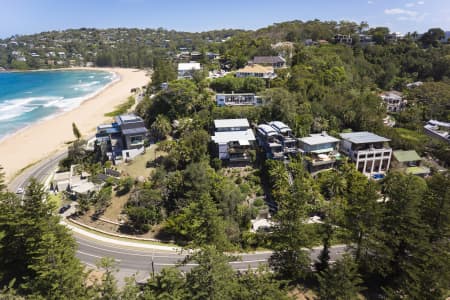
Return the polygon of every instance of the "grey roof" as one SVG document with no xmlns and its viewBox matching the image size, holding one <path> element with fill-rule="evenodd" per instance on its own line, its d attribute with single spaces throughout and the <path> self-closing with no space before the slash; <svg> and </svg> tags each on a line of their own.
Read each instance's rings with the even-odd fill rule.
<svg viewBox="0 0 450 300">
<path fill-rule="evenodd" d="M 280 63 L 284 63 L 285 61 L 285 59 L 279 56 L 255 56 L 252 61 L 253 63 L 258 64 L 269 64 Z"/>
<path fill-rule="evenodd" d="M 283 132 L 290 131 L 292 130 L 284 123 L 280 121 L 271 121 L 273 122 L 269 122 L 269 125 L 273 127 L 273 128 L 279 132 Z"/>
<path fill-rule="evenodd" d="M 265 135 L 272 135 L 277 134 L 277 131 L 272 127 L 266 124 L 259 124 L 257 128 L 262 131 Z"/>
<path fill-rule="evenodd" d="M 304 143 L 308 145 L 317 145 L 324 144 L 328 143 L 339 142 L 340 140 L 332 136 L 330 136 L 326 134 L 310 134 L 310 136 L 301 138 L 299 140 Z"/>
<path fill-rule="evenodd" d="M 214 124 L 215 128 L 220 128 L 239 127 L 250 127 L 248 120 L 244 118 L 240 119 L 224 119 L 214 120 Z"/>
<path fill-rule="evenodd" d="M 125 115 L 120 115 L 115 117 L 117 123 L 120 124 L 130 123 L 143 122 L 143 119 L 138 116 L 137 116 L 134 114 L 127 114 Z"/>
<path fill-rule="evenodd" d="M 360 132 L 341 133 L 340 136 L 342 139 L 350 141 L 351 143 L 358 144 L 372 143 L 383 142 L 387 142 L 391 140 L 384 137 L 379 136 L 373 133 L 365 131 L 361 132 Z"/>
<path fill-rule="evenodd" d="M 122 134 L 126 135 L 137 134 L 143 134 L 147 133 L 147 129 L 144 127 L 140 127 L 136 128 L 124 129 L 122 131 Z"/>
</svg>

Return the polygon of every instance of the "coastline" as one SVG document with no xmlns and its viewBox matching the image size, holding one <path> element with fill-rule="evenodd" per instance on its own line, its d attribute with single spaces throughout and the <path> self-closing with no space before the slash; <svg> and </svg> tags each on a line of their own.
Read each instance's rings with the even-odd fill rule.
<svg viewBox="0 0 450 300">
<path fill-rule="evenodd" d="M 100 71 L 109 73 L 114 75 L 113 80 L 97 90 L 91 93 L 84 96 L 79 105 L 71 109 L 66 110 L 62 110 L 34 122 L 32 122 L 24 127 L 0 137 L 0 145 L 5 140 L 25 130 L 42 122 L 47 121 L 64 114 L 78 108 L 86 102 L 90 100 L 98 95 L 103 91 L 107 89 L 117 82 L 121 80 L 121 76 L 117 73 L 109 69 L 105 70 L 100 69 L 94 70 L 97 68 L 85 68 L 79 67 L 81 68 L 64 68 L 52 70 L 41 69 L 24 71 L 23 72 L 32 72 L 51 71 L 49 72 L 58 71 L 74 71 L 79 70 Z M 21 72 L 23 71 L 16 71 Z"/>
<path fill-rule="evenodd" d="M 147 84 L 150 80 L 145 70 L 118 68 L 79 68 L 66 68 L 57 70 L 80 70 L 103 71 L 114 73 L 116 78 L 106 85 L 85 98 L 77 107 L 67 111 L 62 111 L 32 124 L 6 136 L 0 140 L 0 164 L 4 169 L 6 180 L 9 181 L 20 171 L 26 167 L 62 149 L 67 146 L 67 142 L 74 140 L 72 129 L 72 122 L 76 123 L 77 127 L 85 138 L 94 132 L 97 125 L 110 119 L 104 116 L 105 113 L 112 111 L 114 107 L 125 101 L 130 94 L 131 88 L 140 87 Z M 43 71 L 54 71 L 52 70 L 40 70 Z"/>
</svg>

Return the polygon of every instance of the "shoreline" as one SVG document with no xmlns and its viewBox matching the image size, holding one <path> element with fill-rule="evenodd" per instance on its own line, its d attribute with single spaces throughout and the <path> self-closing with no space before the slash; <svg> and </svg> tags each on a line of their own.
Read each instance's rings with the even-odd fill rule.
<svg viewBox="0 0 450 300">
<path fill-rule="evenodd" d="M 38 120 L 35 121 L 28 124 L 24 127 L 16 130 L 5 135 L 0 137 L 0 145 L 5 140 L 16 135 L 25 130 L 29 128 L 42 122 L 45 122 L 52 119 L 74 110 L 81 106 L 85 103 L 98 95 L 102 92 L 121 80 L 121 76 L 117 73 L 109 70 L 96 70 L 98 71 L 110 73 L 114 76 L 112 80 L 108 83 L 102 87 L 95 91 L 91 93 L 81 97 L 82 99 L 78 106 L 72 108 L 67 110 L 62 109 L 62 110 Z M 57 70 L 49 70 L 42 69 L 38 70 L 30 70 L 27 72 L 55 71 Z M 81 70 L 92 70 L 90 69 L 72 69 L 72 71 Z M 66 70 L 60 69 L 57 71 L 70 71 Z M 75 97 L 70 99 L 76 99 Z"/>
<path fill-rule="evenodd" d="M 122 103 L 132 94 L 130 90 L 147 84 L 150 80 L 145 70 L 118 68 L 83 68 L 62 68 L 57 70 L 80 70 L 103 71 L 109 72 L 115 74 L 115 78 L 109 83 L 85 98 L 78 106 L 66 111 L 62 111 L 33 123 L 0 139 L 0 164 L 4 169 L 6 180 L 8 182 L 16 176 L 28 166 L 35 163 L 67 146 L 67 142 L 73 141 L 72 125 L 73 121 L 77 126 L 84 137 L 88 136 L 95 130 L 96 126 L 110 119 L 109 117 L 105 117 L 104 114 L 111 111 L 118 105 Z M 44 71 L 55 71 L 53 70 L 41 70 Z"/>
</svg>

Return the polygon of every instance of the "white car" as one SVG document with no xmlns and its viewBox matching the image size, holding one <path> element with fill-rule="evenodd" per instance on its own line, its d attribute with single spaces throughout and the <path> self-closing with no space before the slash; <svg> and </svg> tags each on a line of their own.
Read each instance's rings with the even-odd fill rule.
<svg viewBox="0 0 450 300">
<path fill-rule="evenodd" d="M 20 187 L 19 187 L 16 192 L 16 194 L 23 194 L 24 193 L 24 189 Z"/>
</svg>

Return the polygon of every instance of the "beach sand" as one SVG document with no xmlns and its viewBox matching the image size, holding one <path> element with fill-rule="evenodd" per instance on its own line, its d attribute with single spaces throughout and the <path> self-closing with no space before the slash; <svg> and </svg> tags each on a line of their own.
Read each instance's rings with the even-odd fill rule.
<svg viewBox="0 0 450 300">
<path fill-rule="evenodd" d="M 108 122 L 113 119 L 104 116 L 105 113 L 113 111 L 115 107 L 121 103 L 126 101 L 127 97 L 131 95 L 130 90 L 147 84 L 150 79 L 143 70 L 116 68 L 95 68 L 98 70 L 102 70 L 115 72 L 121 79 L 113 83 L 96 95 L 91 98 L 84 101 L 79 107 L 46 120 L 41 121 L 26 128 L 0 141 L 0 164 L 4 169 L 7 181 L 11 180 L 15 174 L 25 167 L 30 165 L 38 161 L 67 147 L 66 143 L 75 140 L 72 129 L 72 124 L 74 121 L 84 138 L 89 138 L 95 131 L 97 125 Z"/>
</svg>

